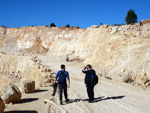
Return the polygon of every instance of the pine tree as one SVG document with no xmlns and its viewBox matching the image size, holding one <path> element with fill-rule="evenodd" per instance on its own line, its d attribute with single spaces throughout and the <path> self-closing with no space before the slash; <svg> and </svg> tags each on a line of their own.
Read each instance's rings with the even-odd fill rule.
<svg viewBox="0 0 150 113">
<path fill-rule="evenodd" d="M 130 9 L 127 13 L 127 15 L 125 19 L 125 22 L 128 24 L 132 24 L 137 22 L 137 16 L 134 10 Z"/>
<path fill-rule="evenodd" d="M 68 25 L 67 23 L 66 27 L 70 27 L 69 23 Z"/>
</svg>

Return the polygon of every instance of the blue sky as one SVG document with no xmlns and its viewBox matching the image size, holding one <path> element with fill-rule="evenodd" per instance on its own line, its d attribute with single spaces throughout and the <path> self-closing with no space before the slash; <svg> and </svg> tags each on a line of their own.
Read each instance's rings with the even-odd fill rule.
<svg viewBox="0 0 150 113">
<path fill-rule="evenodd" d="M 91 26 L 92 25 L 99 25 L 100 23 L 101 22 L 105 24 L 115 24 L 126 23 L 124 22 L 128 9 L 133 9 L 137 15 L 138 17 L 138 21 L 148 19 L 150 19 L 150 0 L 0 0 L 0 26 L 3 25 L 9 27 L 17 27 L 33 25 L 50 25 L 51 22 L 53 22 L 58 26 L 65 26 L 66 24 L 70 24 L 70 26 L 78 26 L 82 28 L 86 28 Z"/>
</svg>

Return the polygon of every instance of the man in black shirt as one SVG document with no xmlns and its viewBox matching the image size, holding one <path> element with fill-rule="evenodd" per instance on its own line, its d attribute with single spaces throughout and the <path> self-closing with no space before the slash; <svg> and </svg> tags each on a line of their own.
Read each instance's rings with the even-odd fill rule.
<svg viewBox="0 0 150 113">
<path fill-rule="evenodd" d="M 83 68 L 82 72 L 86 74 L 85 79 L 85 83 L 87 88 L 87 92 L 89 99 L 89 103 L 93 102 L 94 100 L 94 84 L 92 84 L 92 80 L 96 74 L 94 70 L 92 68 L 90 64 L 88 65 L 87 66 Z"/>
</svg>

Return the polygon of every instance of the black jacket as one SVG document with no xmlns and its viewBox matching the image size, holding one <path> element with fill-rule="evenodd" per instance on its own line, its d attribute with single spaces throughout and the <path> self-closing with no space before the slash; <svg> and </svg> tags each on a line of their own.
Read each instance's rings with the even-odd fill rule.
<svg viewBox="0 0 150 113">
<path fill-rule="evenodd" d="M 91 75 L 96 75 L 95 70 L 91 69 L 91 70 L 84 71 L 86 70 L 84 69 L 81 71 L 86 74 L 85 79 L 84 81 L 86 85 L 90 85 Z"/>
</svg>

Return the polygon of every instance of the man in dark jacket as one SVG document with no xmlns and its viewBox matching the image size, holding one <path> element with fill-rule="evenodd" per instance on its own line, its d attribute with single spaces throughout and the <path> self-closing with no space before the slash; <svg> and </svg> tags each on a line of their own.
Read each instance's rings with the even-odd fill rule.
<svg viewBox="0 0 150 113">
<path fill-rule="evenodd" d="M 85 79 L 85 83 L 87 88 L 87 92 L 89 99 L 89 103 L 92 103 L 94 100 L 94 85 L 91 83 L 92 79 L 96 74 L 94 70 L 92 68 L 90 64 L 88 65 L 87 66 L 83 68 L 82 72 L 86 74 Z"/>
<path fill-rule="evenodd" d="M 62 92 L 64 92 L 64 95 L 67 103 L 69 101 L 67 93 L 67 84 L 69 89 L 70 85 L 69 73 L 65 70 L 65 66 L 63 63 L 61 66 L 61 70 L 57 72 L 57 74 L 55 78 L 55 82 L 56 81 L 58 77 L 59 91 L 59 96 L 60 104 L 63 105 L 62 100 Z M 68 85 L 66 80 L 66 78 L 68 81 Z"/>
</svg>

